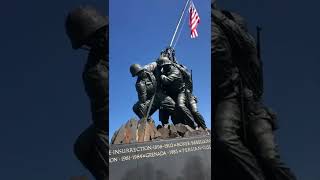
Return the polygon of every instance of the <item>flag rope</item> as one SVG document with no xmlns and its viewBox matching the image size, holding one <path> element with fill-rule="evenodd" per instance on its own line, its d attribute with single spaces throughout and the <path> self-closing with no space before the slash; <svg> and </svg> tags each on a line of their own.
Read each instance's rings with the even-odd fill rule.
<svg viewBox="0 0 320 180">
<path fill-rule="evenodd" d="M 179 20 L 174 33 L 170 43 L 170 48 L 172 45 L 173 41 L 175 37 L 180 24 L 185 11 L 188 4 L 190 0 L 187 0 L 186 4 L 185 5 Z"/>
</svg>

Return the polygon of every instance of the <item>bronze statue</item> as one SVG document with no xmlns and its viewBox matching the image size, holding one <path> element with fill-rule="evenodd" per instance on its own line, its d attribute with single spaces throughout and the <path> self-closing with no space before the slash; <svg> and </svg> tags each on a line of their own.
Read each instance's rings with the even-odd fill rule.
<svg viewBox="0 0 320 180">
<path fill-rule="evenodd" d="M 108 178 L 109 167 L 108 152 L 109 147 L 108 136 L 108 132 L 109 128 L 108 123 L 109 110 L 108 103 L 109 99 L 108 94 L 108 80 L 109 75 L 108 58 L 108 18 L 105 16 L 100 14 L 95 8 L 86 6 L 77 8 L 70 12 L 66 19 L 66 32 L 70 39 L 73 48 L 89 50 L 88 59 L 83 72 L 82 76 L 87 94 L 90 99 L 91 109 L 93 124 L 80 135 L 74 145 L 74 152 L 85 168 L 87 168 L 97 180 L 107 180 Z"/>
<path fill-rule="evenodd" d="M 141 118 L 146 114 L 151 115 L 157 110 L 159 109 L 159 118 L 163 125 L 168 125 L 170 115 L 174 125 L 175 124 L 182 123 L 195 129 L 201 127 L 206 130 L 207 130 L 204 119 L 197 109 L 197 98 L 192 94 L 193 86 L 192 78 L 186 67 L 178 63 L 175 56 L 175 51 L 172 47 L 168 47 L 160 53 L 160 57 L 156 61 L 146 65 L 143 67 L 137 64 L 131 65 L 130 70 L 132 76 L 138 75 L 138 79 L 136 85 L 139 100 L 133 107 L 134 112 Z M 146 113 L 148 112 L 148 107 L 150 107 L 150 114 Z M 153 99 L 153 94 L 156 99 Z"/>
<path fill-rule="evenodd" d="M 211 49 L 213 68 L 213 76 L 214 80 L 213 89 L 214 93 L 213 95 L 214 113 L 213 111 L 214 152 L 213 175 L 216 180 L 232 179 L 273 180 L 292 180 L 296 179 L 293 173 L 283 163 L 280 158 L 274 138 L 274 130 L 276 130 L 276 123 L 275 114 L 268 108 L 264 105 L 262 100 L 263 90 L 262 64 L 254 38 L 249 33 L 244 18 L 235 13 L 227 11 L 216 10 L 215 0 L 212 5 L 211 24 L 212 31 L 211 40 L 212 45 Z"/>
<path fill-rule="evenodd" d="M 156 78 L 152 72 L 145 69 L 138 64 L 134 64 L 130 66 L 130 71 L 133 77 L 137 76 L 136 89 L 138 96 L 138 101 L 133 107 L 133 111 L 137 114 L 139 118 L 149 118 L 156 110 L 161 109 L 161 111 L 159 114 L 159 118 L 163 125 L 168 124 L 168 119 L 165 114 L 166 111 L 171 114 L 174 113 L 175 104 L 174 100 L 170 97 L 162 93 L 158 87 L 157 88 L 157 83 Z"/>
</svg>

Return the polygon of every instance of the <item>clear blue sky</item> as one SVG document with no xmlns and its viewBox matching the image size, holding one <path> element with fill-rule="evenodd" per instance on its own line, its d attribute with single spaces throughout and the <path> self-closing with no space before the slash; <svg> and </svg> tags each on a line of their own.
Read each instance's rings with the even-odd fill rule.
<svg viewBox="0 0 320 180">
<path fill-rule="evenodd" d="M 1 42 L 0 47 L 1 51 L 0 82 L 0 112 L 1 116 L 0 137 L 1 146 L 0 155 L 0 172 L 2 180 L 17 180 L 21 179 L 40 180 L 66 180 L 75 175 L 89 174 L 75 157 L 73 153 L 73 144 L 78 136 L 91 122 L 89 102 L 85 94 L 81 75 L 87 56 L 86 52 L 72 50 L 70 43 L 65 34 L 64 24 L 65 16 L 69 10 L 81 4 L 91 4 L 97 6 L 104 14 L 107 8 L 106 1 L 94 0 L 65 0 L 45 1 L 41 0 L 25 1 L 12 0 L 1 3 L 0 17 L 1 25 L 0 36 Z"/>
<path fill-rule="evenodd" d="M 132 78 L 129 69 L 130 65 L 134 63 L 145 64 L 151 63 L 160 55 L 160 51 L 170 44 L 170 41 L 173 34 L 179 17 L 186 1 L 159 0 L 155 1 L 139 0 L 141 1 L 128 1 L 125 3 L 122 1 L 111 1 L 110 4 L 110 137 L 123 124 L 131 118 L 136 116 L 132 110 L 132 106 L 138 99 L 135 87 L 136 78 Z M 193 71 L 194 93 L 198 98 L 199 101 L 198 106 L 206 121 L 209 128 L 211 125 L 211 89 L 210 46 L 210 0 L 194 0 L 194 3 L 200 15 L 201 21 L 198 27 L 199 38 L 191 39 L 187 18 L 181 32 L 179 41 L 176 46 L 176 55 L 180 62 Z M 157 113 L 152 116 L 159 124 Z M 189 16 L 187 11 L 185 15 Z"/>
<path fill-rule="evenodd" d="M 319 34 L 320 30 L 318 15 L 317 16 L 320 5 L 319 1 L 293 1 L 285 0 L 281 1 L 271 0 L 251 1 L 253 0 L 244 0 L 240 2 L 232 0 L 218 0 L 218 7 L 236 11 L 245 17 L 250 25 L 251 30 L 254 32 L 255 25 L 259 24 L 263 27 L 262 36 L 262 56 L 264 64 L 265 82 L 265 101 L 278 113 L 280 126 L 277 138 L 279 142 L 281 155 L 284 160 L 293 170 L 301 180 L 313 180 L 320 179 L 319 165 L 320 159 L 320 146 L 319 142 L 320 132 L 319 111 L 320 93 L 320 79 L 318 74 L 320 65 L 319 44 L 320 38 Z"/>
</svg>

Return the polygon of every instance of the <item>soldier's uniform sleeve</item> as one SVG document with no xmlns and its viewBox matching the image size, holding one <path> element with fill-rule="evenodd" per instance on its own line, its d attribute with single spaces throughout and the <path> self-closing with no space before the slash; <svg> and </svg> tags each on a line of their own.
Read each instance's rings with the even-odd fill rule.
<svg viewBox="0 0 320 180">
<path fill-rule="evenodd" d="M 170 68 L 172 68 L 168 76 L 163 75 L 160 77 L 162 77 L 161 79 L 163 84 L 167 85 L 172 83 L 176 80 L 182 78 L 182 76 L 178 68 L 177 68 L 173 66 Z"/>
<path fill-rule="evenodd" d="M 214 61 L 214 65 L 217 66 L 218 64 L 217 70 L 222 70 L 224 66 L 223 65 L 227 63 L 228 64 L 232 63 L 232 55 L 230 50 L 231 48 L 230 46 L 227 38 L 220 28 L 218 27 L 216 23 L 212 23 L 212 28 L 213 32 L 211 35 L 211 41 L 212 47 L 211 45 L 212 60 Z"/>
<path fill-rule="evenodd" d="M 108 98 L 108 67 L 106 62 L 101 62 L 94 66 L 93 66 L 86 70 L 84 74 L 83 75 L 85 86 L 86 91 L 92 102 L 94 102 L 95 106 L 103 106 L 107 104 L 106 102 Z"/>
<path fill-rule="evenodd" d="M 152 62 L 152 63 L 145 65 L 143 68 L 150 72 L 153 72 L 157 67 L 157 63 L 156 62 Z"/>
<path fill-rule="evenodd" d="M 215 86 L 224 91 L 218 91 L 225 95 L 232 93 L 231 91 L 237 92 L 233 90 L 238 84 L 240 77 L 240 71 L 245 85 L 251 90 L 255 90 L 256 95 L 259 96 L 263 93 L 263 84 L 261 66 L 262 66 L 258 58 L 255 39 L 246 31 L 246 27 L 242 21 L 237 23 L 235 20 L 232 20 L 223 15 L 220 11 L 213 11 L 212 16 L 214 17 L 212 21 L 212 57 L 214 69 Z M 232 54 L 236 54 L 234 58 Z M 241 19 L 238 16 L 237 19 Z"/>
<path fill-rule="evenodd" d="M 98 63 L 93 56 L 89 56 L 88 62 L 83 73 L 83 78 L 86 92 L 90 99 L 91 105 L 92 118 L 95 124 L 99 129 L 104 131 L 108 131 L 108 122 L 107 118 L 108 110 L 108 99 L 109 101 L 108 92 L 108 71 L 109 71 L 107 62 L 102 60 L 98 60 Z"/>
<path fill-rule="evenodd" d="M 136 83 L 136 90 L 138 94 L 138 98 L 141 103 L 145 103 L 147 100 L 147 92 L 145 84 L 141 82 L 137 82 L 139 83 Z"/>
<path fill-rule="evenodd" d="M 227 96 L 232 96 L 236 93 L 235 91 L 235 87 L 239 76 L 238 72 L 238 68 L 236 66 L 233 61 L 231 46 L 229 42 L 229 38 L 225 33 L 214 20 L 212 17 L 211 30 L 212 28 L 211 39 L 211 53 L 213 68 L 213 78 L 215 78 L 214 83 L 214 88 L 216 89 L 214 92 L 215 99 L 220 98 Z"/>
</svg>

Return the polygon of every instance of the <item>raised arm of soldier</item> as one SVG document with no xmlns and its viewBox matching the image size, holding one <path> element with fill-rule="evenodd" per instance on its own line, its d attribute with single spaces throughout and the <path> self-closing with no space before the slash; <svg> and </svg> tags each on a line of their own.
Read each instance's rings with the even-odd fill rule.
<svg viewBox="0 0 320 180">
<path fill-rule="evenodd" d="M 150 72 L 154 72 L 155 70 L 158 66 L 157 67 L 157 62 L 153 62 L 151 63 L 150 63 L 144 66 L 143 68 L 148 71 Z"/>
</svg>

